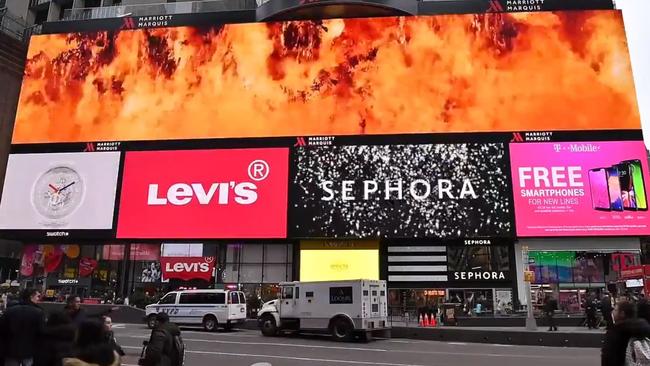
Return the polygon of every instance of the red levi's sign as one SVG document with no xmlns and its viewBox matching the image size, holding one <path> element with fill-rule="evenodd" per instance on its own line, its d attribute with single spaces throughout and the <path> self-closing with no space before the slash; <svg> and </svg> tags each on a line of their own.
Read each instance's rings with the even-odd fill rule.
<svg viewBox="0 0 650 366">
<path fill-rule="evenodd" d="M 193 150 L 185 151 L 143 151 L 126 153 L 117 230 L 117 238 L 140 238 L 286 238 L 288 175 L 288 148 L 261 148 L 250 149 Z"/>
<path fill-rule="evenodd" d="M 215 257 L 162 257 L 161 261 L 163 278 L 166 280 L 171 279 L 178 279 L 185 280 L 200 279 L 208 281 L 211 279 L 215 265 Z"/>
</svg>

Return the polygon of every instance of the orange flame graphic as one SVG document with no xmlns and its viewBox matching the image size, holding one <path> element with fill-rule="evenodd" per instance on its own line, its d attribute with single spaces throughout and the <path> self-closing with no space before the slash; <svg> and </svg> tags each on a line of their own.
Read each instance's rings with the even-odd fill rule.
<svg viewBox="0 0 650 366">
<path fill-rule="evenodd" d="M 186 27 L 35 36 L 32 38 L 12 143 L 67 142 L 313 135 L 337 135 L 540 130 L 639 129 L 640 123 L 621 13 L 617 11 L 562 12 L 404 17 L 221 25 L 205 29 Z"/>
</svg>

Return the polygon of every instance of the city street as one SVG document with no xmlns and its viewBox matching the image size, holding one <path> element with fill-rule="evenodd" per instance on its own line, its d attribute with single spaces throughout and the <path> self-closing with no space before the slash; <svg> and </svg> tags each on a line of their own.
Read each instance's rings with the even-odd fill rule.
<svg viewBox="0 0 650 366">
<path fill-rule="evenodd" d="M 263 337 L 258 331 L 246 330 L 211 333 L 189 329 L 183 329 L 183 337 L 186 344 L 186 366 L 216 366 L 220 365 L 237 366 L 270 366 L 284 366 L 357 365 L 402 366 L 474 365 L 489 366 L 539 366 L 551 364 L 555 366 L 591 366 L 599 364 L 599 349 L 562 348 L 449 343 L 395 339 L 377 340 L 370 343 L 338 343 L 321 336 Z M 136 365 L 142 346 L 142 341 L 148 339 L 150 331 L 142 325 L 118 325 L 115 330 L 116 337 L 127 353 L 127 357 L 123 360 L 123 365 Z"/>
</svg>

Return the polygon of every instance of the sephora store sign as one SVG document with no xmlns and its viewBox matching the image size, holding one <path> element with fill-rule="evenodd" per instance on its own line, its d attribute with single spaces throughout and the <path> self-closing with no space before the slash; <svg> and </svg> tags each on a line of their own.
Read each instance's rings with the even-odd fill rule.
<svg viewBox="0 0 650 366">
<path fill-rule="evenodd" d="M 298 149 L 295 155 L 296 172 L 292 195 L 294 215 L 291 235 L 304 237 L 419 237 L 457 238 L 513 236 L 513 228 L 505 147 L 499 143 L 485 144 L 433 144 L 411 145 L 331 146 Z"/>
</svg>

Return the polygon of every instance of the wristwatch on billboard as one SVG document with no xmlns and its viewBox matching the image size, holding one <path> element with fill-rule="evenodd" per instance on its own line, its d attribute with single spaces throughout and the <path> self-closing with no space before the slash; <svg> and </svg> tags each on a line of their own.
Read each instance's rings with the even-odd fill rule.
<svg viewBox="0 0 650 366">
<path fill-rule="evenodd" d="M 60 220 L 72 214 L 80 205 L 82 201 L 85 187 L 82 179 L 79 173 L 71 167 L 61 165 L 50 169 L 43 173 L 37 180 L 33 188 L 32 195 L 32 199 L 33 205 L 37 212 L 45 218 L 52 220 Z"/>
</svg>

